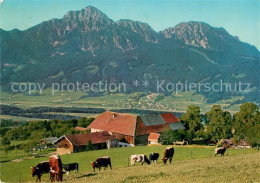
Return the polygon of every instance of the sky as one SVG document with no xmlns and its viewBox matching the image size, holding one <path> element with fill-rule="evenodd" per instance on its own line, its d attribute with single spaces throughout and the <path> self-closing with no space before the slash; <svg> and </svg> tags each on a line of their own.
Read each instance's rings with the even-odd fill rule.
<svg viewBox="0 0 260 183">
<path fill-rule="evenodd" d="M 62 18 L 68 11 L 75 10 L 80 10 L 90 5 L 96 7 L 104 13 L 110 18 L 116 21 L 120 19 L 128 19 L 140 21 L 147 23 L 156 31 L 160 31 L 166 28 L 174 26 L 181 22 L 194 21 L 203 21 L 215 27 L 224 27 L 231 35 L 238 36 L 240 40 L 255 45 L 260 51 L 260 0 L 0 0 L 0 28 L 7 30 L 11 30 L 15 28 L 23 30 L 53 18 Z"/>
</svg>

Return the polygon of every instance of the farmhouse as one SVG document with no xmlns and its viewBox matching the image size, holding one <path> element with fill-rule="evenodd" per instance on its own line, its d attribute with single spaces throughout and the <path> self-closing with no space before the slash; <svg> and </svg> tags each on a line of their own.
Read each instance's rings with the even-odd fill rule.
<svg viewBox="0 0 260 183">
<path fill-rule="evenodd" d="M 85 151 L 87 146 L 91 140 L 92 148 L 93 150 L 109 148 L 118 146 L 118 141 L 111 136 L 108 132 L 104 131 L 100 132 L 99 132 L 84 134 L 83 134 L 64 135 L 58 139 L 55 143 L 57 147 L 57 154 L 69 154 L 77 152 Z"/>
<path fill-rule="evenodd" d="M 159 133 L 150 133 L 148 137 L 148 144 L 160 144 L 161 142 L 161 138 Z"/>
<path fill-rule="evenodd" d="M 150 133 L 161 133 L 165 131 L 170 129 L 175 130 L 184 129 L 184 127 L 179 120 L 175 115 L 171 113 L 167 113 L 159 114 L 155 113 L 151 114 L 135 115 L 121 113 L 117 113 L 106 111 L 98 116 L 88 127 L 92 133 L 95 132 L 107 131 L 115 138 L 120 141 L 118 142 L 127 143 L 133 146 L 136 145 L 148 145 L 148 137 Z"/>
</svg>

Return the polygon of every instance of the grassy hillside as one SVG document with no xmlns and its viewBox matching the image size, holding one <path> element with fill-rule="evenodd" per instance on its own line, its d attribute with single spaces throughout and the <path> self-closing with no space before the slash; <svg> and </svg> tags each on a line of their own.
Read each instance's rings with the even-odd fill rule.
<svg viewBox="0 0 260 183">
<path fill-rule="evenodd" d="M 253 153 L 251 154 L 211 158 L 197 159 L 177 161 L 170 165 L 159 164 L 148 166 L 129 167 L 121 168 L 111 171 L 103 171 L 96 173 L 81 173 L 74 175 L 65 176 L 65 182 L 70 182 L 75 181 L 80 183 L 87 182 L 99 182 L 114 183 L 118 182 L 125 183 L 130 183 L 134 182 L 138 183 L 143 182 L 161 183 L 178 182 L 224 182 L 239 182 L 243 183 L 248 182 L 260 182 L 260 175 L 259 177 L 260 170 L 260 153 Z"/>
<path fill-rule="evenodd" d="M 94 161 L 98 157 L 107 155 L 111 157 L 112 162 L 113 170 L 108 170 L 107 173 L 112 174 L 118 174 L 122 167 L 128 167 L 128 162 L 130 154 L 146 154 L 148 155 L 153 152 L 159 152 L 161 157 L 166 146 L 138 146 L 140 147 L 119 148 L 94 151 L 78 153 L 73 154 L 69 155 L 65 155 L 61 156 L 62 162 L 66 164 L 67 163 L 78 162 L 79 166 L 80 176 L 87 178 L 92 175 L 96 176 L 96 174 L 91 174 L 92 172 L 90 164 L 90 161 Z M 37 158 L 29 159 L 18 162 L 11 162 L 3 163 L 1 167 L 1 174 L 2 172 L 1 180 L 5 182 L 17 182 L 19 179 L 19 173 L 21 173 L 21 181 L 34 181 L 35 179 L 30 176 L 31 167 L 42 161 L 48 161 L 48 157 L 44 157 L 42 158 Z M 191 159 L 196 159 L 200 158 L 199 162 L 215 160 L 214 155 L 214 147 L 195 147 L 189 146 L 191 147 L 175 147 L 174 165 L 170 165 L 175 167 L 175 162 L 178 162 L 180 164 L 187 162 Z M 227 153 L 228 157 L 233 157 L 233 155 L 243 154 L 242 150 L 229 149 Z M 154 168 L 158 166 L 162 169 L 162 161 L 160 160 L 158 165 L 150 165 L 148 169 L 148 165 L 143 166 L 148 170 L 157 170 Z M 128 176 L 133 176 L 134 176 L 135 170 L 137 174 L 140 174 L 140 168 L 135 169 L 133 168 L 128 168 L 133 172 Z M 249 149 L 244 152 L 246 154 L 257 151 L 253 149 Z M 155 175 L 161 172 L 163 176 L 165 174 L 164 169 L 160 170 L 161 171 L 156 171 Z M 71 174 L 69 177 L 65 176 L 63 180 L 71 180 Z M 48 181 L 48 175 L 44 175 L 43 180 Z M 122 174 L 125 174 L 126 169 L 122 169 Z M 241 158 L 245 157 L 246 159 L 246 155 L 242 155 Z M 98 177 L 103 176 L 98 173 Z M 130 177 L 126 182 L 130 181 Z M 205 158 L 211 158 L 209 159 L 203 159 Z M 102 170 L 102 174 L 104 173 Z M 133 177 L 134 181 L 135 177 Z"/>
</svg>

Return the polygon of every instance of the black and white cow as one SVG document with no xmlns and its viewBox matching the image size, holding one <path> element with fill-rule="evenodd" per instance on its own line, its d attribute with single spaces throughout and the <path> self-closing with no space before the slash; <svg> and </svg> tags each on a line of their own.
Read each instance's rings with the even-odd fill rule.
<svg viewBox="0 0 260 183">
<path fill-rule="evenodd" d="M 221 154 L 221 156 L 224 156 L 226 149 L 225 147 L 219 147 L 221 148 L 216 148 L 215 151 L 215 158 L 217 154 Z"/>
<path fill-rule="evenodd" d="M 72 163 L 68 164 L 64 164 L 62 165 L 65 170 L 67 173 L 68 176 L 70 172 L 70 171 L 74 171 L 75 172 L 80 170 L 78 170 L 79 166 L 78 163 Z"/>
<path fill-rule="evenodd" d="M 149 156 L 149 160 L 154 163 L 155 161 L 157 164 L 157 161 L 159 157 L 159 153 L 151 153 Z"/>
<path fill-rule="evenodd" d="M 141 162 L 141 164 L 142 166 L 144 162 L 148 164 L 149 165 L 150 165 L 150 161 L 147 157 L 146 155 L 142 154 L 138 154 L 136 155 L 132 155 L 130 156 L 131 166 L 135 166 L 136 161 L 137 162 Z"/>
</svg>

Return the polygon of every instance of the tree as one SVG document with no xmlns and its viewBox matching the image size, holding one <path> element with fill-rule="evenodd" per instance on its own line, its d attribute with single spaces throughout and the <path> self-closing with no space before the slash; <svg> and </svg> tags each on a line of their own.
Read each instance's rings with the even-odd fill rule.
<svg viewBox="0 0 260 183">
<path fill-rule="evenodd" d="M 181 119 L 180 119 L 182 123 L 183 123 L 185 127 L 188 132 L 188 139 L 191 140 L 196 137 L 199 137 L 199 133 L 200 135 L 202 130 L 203 132 L 203 126 L 201 122 L 202 120 L 202 115 L 200 113 L 200 107 L 194 105 L 190 105 L 187 107 L 187 111 L 186 113 L 182 115 Z"/>
<path fill-rule="evenodd" d="M 30 143 L 30 142 L 24 144 L 23 145 L 22 143 L 21 148 L 24 152 L 29 153 L 31 151 L 32 154 L 32 147 Z"/>
<path fill-rule="evenodd" d="M 11 149 L 10 145 L 5 145 L 0 148 L 5 152 L 6 156 L 6 158 L 8 153 Z"/>
<path fill-rule="evenodd" d="M 80 118 L 78 121 L 78 126 L 82 127 L 86 127 L 90 125 L 94 120 L 96 118 L 88 118 L 82 117 L 84 118 Z"/>
<path fill-rule="evenodd" d="M 1 140 L 1 144 L 4 146 L 12 144 L 11 143 L 11 142 L 7 137 L 3 137 Z"/>
<path fill-rule="evenodd" d="M 163 131 L 161 138 L 162 136 L 162 140 L 164 145 L 169 145 L 176 141 L 186 140 L 185 139 L 187 138 L 187 134 L 185 130 L 179 130 L 177 131 L 169 130 L 164 132 Z"/>
<path fill-rule="evenodd" d="M 234 115 L 234 127 L 235 133 L 234 135 L 236 139 L 244 138 L 249 140 L 251 144 L 256 145 L 256 144 L 260 144 L 260 137 L 259 133 L 260 125 L 260 114 L 258 106 L 252 103 L 244 103 L 244 104 L 240 106 L 240 111 Z"/>
<path fill-rule="evenodd" d="M 232 135 L 232 117 L 230 113 L 226 111 L 225 112 L 221 109 L 220 105 L 213 105 L 210 111 L 206 113 L 206 117 L 209 122 L 207 128 L 206 127 L 207 133 L 212 140 L 219 140 L 225 138 L 230 138 Z"/>
</svg>

